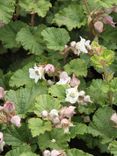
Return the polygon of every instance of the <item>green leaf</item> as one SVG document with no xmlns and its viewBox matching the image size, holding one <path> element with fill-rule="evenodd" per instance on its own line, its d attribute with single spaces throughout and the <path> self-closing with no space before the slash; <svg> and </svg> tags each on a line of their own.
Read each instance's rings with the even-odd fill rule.
<svg viewBox="0 0 117 156">
<path fill-rule="evenodd" d="M 90 95 L 93 102 L 97 104 L 102 105 L 102 106 L 108 103 L 109 103 L 108 98 L 108 94 L 107 94 L 109 90 L 109 88 L 108 84 L 104 81 L 100 79 L 95 79 L 97 80 L 93 80 L 88 90 L 87 91 L 89 95 Z"/>
<path fill-rule="evenodd" d="M 64 49 L 64 47 L 70 39 L 68 32 L 63 28 L 56 28 L 52 27 L 50 28 L 46 28 L 46 29 L 41 32 L 43 33 L 41 33 L 43 37 L 46 42 L 47 46 L 48 49 L 55 50 L 55 51 L 58 50 L 60 51 Z"/>
<path fill-rule="evenodd" d="M 9 23 L 12 18 L 15 8 L 15 0 L 6 0 L 8 1 L 1 0 L 0 3 L 0 20 L 1 22 L 6 24 Z"/>
<path fill-rule="evenodd" d="M 7 25 L 4 27 L 0 29 L 0 39 L 5 47 L 8 48 L 15 48 L 19 47 L 19 45 L 16 41 L 16 36 L 19 30 L 24 26 L 26 25 L 24 23 L 20 21 L 15 21 L 17 22 L 11 22 Z"/>
<path fill-rule="evenodd" d="M 112 156 L 117 156 L 117 141 L 112 141 L 109 145 L 108 150 L 109 148 L 110 153 L 114 155 Z"/>
<path fill-rule="evenodd" d="M 41 34 L 42 30 L 46 27 L 43 25 L 41 25 L 37 27 L 33 27 L 33 28 L 28 26 L 23 28 L 19 31 L 17 35 L 16 40 L 18 43 L 22 43 L 21 44 L 25 50 L 29 50 L 29 52 L 36 55 L 40 55 L 44 50 L 45 46 L 44 48 L 43 42 L 42 39 L 43 41 Z"/>
<path fill-rule="evenodd" d="M 87 125 L 86 125 L 82 123 L 77 123 L 75 124 L 74 125 L 74 126 L 70 128 L 70 138 L 74 138 L 79 135 L 82 135 L 87 134 L 88 129 Z"/>
<path fill-rule="evenodd" d="M 22 146 L 22 144 L 27 144 L 25 143 L 30 142 L 31 144 L 32 139 L 31 134 L 28 128 L 27 127 L 26 122 L 25 125 L 23 125 L 20 127 L 19 128 L 12 126 L 6 129 L 8 130 L 5 132 L 4 133 L 4 139 L 6 144 L 8 145 L 12 145 L 12 148 L 16 148 L 17 147 Z"/>
<path fill-rule="evenodd" d="M 59 26 L 65 25 L 68 29 L 68 30 L 72 30 L 74 28 L 79 28 L 84 25 L 86 24 L 86 15 L 85 15 L 81 4 L 76 3 L 72 3 L 68 5 L 68 7 L 63 8 L 57 13 L 56 13 L 54 18 L 53 21 L 55 23 Z"/>
<path fill-rule="evenodd" d="M 101 43 L 103 43 L 103 45 L 110 49 L 115 50 L 117 49 L 117 41 L 116 43 L 117 29 L 116 28 L 108 27 L 107 26 L 106 31 L 104 31 L 100 37 L 102 39 Z"/>
<path fill-rule="evenodd" d="M 69 135 L 64 133 L 65 132 L 61 129 L 54 129 L 50 132 L 47 132 L 42 135 L 39 136 L 38 141 L 39 146 L 41 149 L 42 150 L 47 149 L 45 148 L 58 149 L 67 149 L 68 147 L 68 143 L 67 143 L 70 139 Z"/>
<path fill-rule="evenodd" d="M 67 88 L 67 86 L 65 85 L 56 85 L 58 84 L 52 86 L 48 89 L 48 93 L 52 95 L 51 96 L 55 97 L 61 100 L 62 101 L 66 100 L 65 99 L 65 95 L 66 96 L 65 92 Z"/>
<path fill-rule="evenodd" d="M 67 156 L 94 156 L 91 154 L 85 153 L 84 151 L 77 149 L 69 149 L 67 152 Z"/>
<path fill-rule="evenodd" d="M 41 134 L 44 134 L 46 130 L 47 131 L 51 131 L 52 127 L 51 128 L 51 123 L 48 121 L 44 121 L 39 118 L 32 118 L 28 120 L 28 124 L 31 131 L 33 137 L 37 136 Z"/>
<path fill-rule="evenodd" d="M 32 152 L 24 152 L 19 156 L 40 156 Z"/>
<path fill-rule="evenodd" d="M 32 84 L 33 83 L 34 85 L 34 81 L 31 81 L 30 77 L 29 79 L 29 69 L 31 66 L 35 66 L 34 65 L 33 61 L 32 63 L 30 63 L 26 65 L 21 69 L 16 70 L 16 72 L 14 72 L 10 79 L 9 84 L 11 87 L 18 87 L 26 85 L 28 85 L 28 86 Z"/>
<path fill-rule="evenodd" d="M 50 0 L 40 0 L 36 1 L 32 0 L 20 0 L 19 3 L 19 4 L 21 7 L 22 8 L 26 10 L 27 12 L 32 13 L 30 14 L 36 13 L 39 15 L 37 16 L 45 17 L 50 7 L 52 6 L 50 2 L 48 1 Z"/>
<path fill-rule="evenodd" d="M 113 115 L 113 110 L 109 107 L 102 107 L 104 108 L 99 108 L 96 112 L 93 117 L 93 120 L 90 126 L 99 133 L 99 134 L 102 138 L 103 142 L 106 143 L 110 142 L 112 139 L 116 138 L 117 134 L 117 132 L 116 128 L 113 127 L 113 124 L 111 120 L 110 120 L 112 113 Z"/>
<path fill-rule="evenodd" d="M 6 93 L 6 95 L 5 99 L 10 101 L 14 102 L 14 105 L 15 103 L 17 113 L 22 115 L 26 115 L 26 113 L 31 111 L 33 110 L 36 97 L 40 95 L 41 94 L 46 93 L 46 89 L 45 86 L 40 85 L 38 86 L 39 85 L 35 85 L 32 87 L 26 88 L 22 88 L 16 91 L 12 90 L 11 90 Z"/>
<path fill-rule="evenodd" d="M 111 65 L 114 60 L 114 52 L 113 51 L 108 49 L 104 47 L 99 45 L 99 44 L 94 41 L 93 43 L 92 41 L 92 48 L 100 48 L 101 50 L 97 53 L 94 54 L 91 58 L 92 63 L 95 68 L 98 69 L 102 70 L 104 72 L 105 69 Z"/>
<path fill-rule="evenodd" d="M 69 62 L 71 63 L 66 64 L 64 67 L 65 71 L 69 73 L 67 74 L 73 74 L 73 72 L 76 76 L 80 77 L 78 76 L 86 76 L 87 74 L 87 65 L 84 60 L 77 58 L 79 59 L 75 59 L 71 61 Z"/>
<path fill-rule="evenodd" d="M 7 153 L 5 156 L 21 156 L 22 153 L 26 151 L 31 151 L 31 149 L 29 145 L 23 145 L 22 143 L 22 146 L 18 147 L 15 149 L 11 150 L 8 152 Z"/>
<path fill-rule="evenodd" d="M 49 95 L 45 94 L 41 95 L 36 98 L 35 110 L 35 113 L 39 116 L 41 116 L 41 112 L 45 110 L 50 111 L 53 109 L 57 109 L 58 110 L 59 109 L 61 105 L 60 106 L 60 101 L 58 99 L 54 98 Z"/>
</svg>

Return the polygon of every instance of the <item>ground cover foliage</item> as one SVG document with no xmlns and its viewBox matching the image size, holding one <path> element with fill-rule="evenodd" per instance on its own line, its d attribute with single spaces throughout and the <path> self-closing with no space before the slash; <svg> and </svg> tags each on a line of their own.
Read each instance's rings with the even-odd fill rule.
<svg viewBox="0 0 117 156">
<path fill-rule="evenodd" d="M 117 156 L 117 72 L 117 28 L 116 24 L 117 20 L 117 0 L 31 0 L 0 0 L 0 153 L 1 156 L 113 156 Z"/>
</svg>

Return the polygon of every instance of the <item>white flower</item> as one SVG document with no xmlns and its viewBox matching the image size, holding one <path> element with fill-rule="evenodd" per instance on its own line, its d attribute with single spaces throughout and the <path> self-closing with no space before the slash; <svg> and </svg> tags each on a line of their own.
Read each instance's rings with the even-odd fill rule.
<svg viewBox="0 0 117 156">
<path fill-rule="evenodd" d="M 56 84 L 62 85 L 70 83 L 71 78 L 68 76 L 67 72 L 61 72 L 59 78 L 60 76 L 60 79 Z"/>
<path fill-rule="evenodd" d="M 78 103 L 83 103 L 84 102 L 85 92 L 84 91 L 80 91 L 79 93 L 78 91 Z"/>
<path fill-rule="evenodd" d="M 0 132 L 0 152 L 4 151 L 3 150 L 3 148 L 5 144 L 3 134 L 4 133 Z"/>
<path fill-rule="evenodd" d="M 79 53 L 83 52 L 84 53 L 88 53 L 88 49 L 91 49 L 90 42 L 90 40 L 87 40 L 87 42 L 84 38 L 80 37 L 81 40 L 80 41 L 76 43 L 76 48 L 78 51 L 78 56 L 79 54 Z"/>
<path fill-rule="evenodd" d="M 71 47 L 75 47 L 76 45 L 76 41 L 72 41 L 70 44 Z"/>
<path fill-rule="evenodd" d="M 56 150 L 52 150 L 51 152 L 51 156 L 59 156 L 61 153 L 60 152 Z"/>
<path fill-rule="evenodd" d="M 67 89 L 66 92 L 66 96 L 65 101 L 69 102 L 73 104 L 77 102 L 78 97 L 78 93 L 77 86 L 76 87 Z"/>
<path fill-rule="evenodd" d="M 117 113 L 116 113 L 112 114 L 112 115 L 110 120 L 114 122 L 116 125 L 117 123 Z"/>
<path fill-rule="evenodd" d="M 41 66 L 39 67 L 35 65 L 34 68 L 29 68 L 29 76 L 30 78 L 35 80 L 35 83 L 37 83 L 39 79 L 45 79 L 44 76 L 44 68 Z"/>
<path fill-rule="evenodd" d="M 42 119 L 43 118 L 47 118 L 48 116 L 48 112 L 45 110 L 41 112 Z"/>
<path fill-rule="evenodd" d="M 52 109 L 49 114 L 50 118 L 53 119 L 54 119 L 54 118 L 59 116 L 58 111 L 59 110 L 53 109 Z"/>
<path fill-rule="evenodd" d="M 43 156 L 51 156 L 51 154 L 49 150 L 45 150 L 43 153 Z"/>
</svg>

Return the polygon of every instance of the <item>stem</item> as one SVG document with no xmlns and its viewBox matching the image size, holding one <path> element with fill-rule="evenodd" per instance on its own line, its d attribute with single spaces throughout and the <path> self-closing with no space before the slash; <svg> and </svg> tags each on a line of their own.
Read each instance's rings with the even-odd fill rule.
<svg viewBox="0 0 117 156">
<path fill-rule="evenodd" d="M 83 0 L 83 2 L 87 11 L 87 15 L 88 13 L 90 16 L 90 12 L 91 12 L 89 8 L 87 0 Z"/>
<path fill-rule="evenodd" d="M 34 26 L 35 24 L 35 13 L 31 14 L 31 26 Z"/>
</svg>

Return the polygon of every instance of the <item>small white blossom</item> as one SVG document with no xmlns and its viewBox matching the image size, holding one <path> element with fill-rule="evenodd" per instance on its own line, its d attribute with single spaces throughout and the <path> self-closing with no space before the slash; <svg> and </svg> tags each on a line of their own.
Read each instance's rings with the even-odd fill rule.
<svg viewBox="0 0 117 156">
<path fill-rule="evenodd" d="M 57 141 L 54 139 L 52 139 L 51 142 L 54 143 Z"/>
<path fill-rule="evenodd" d="M 75 47 L 76 45 L 76 41 L 72 41 L 70 44 L 71 47 Z"/>
<path fill-rule="evenodd" d="M 41 112 L 41 116 L 44 118 L 47 118 L 48 116 L 48 112 L 45 110 Z"/>
<path fill-rule="evenodd" d="M 49 114 L 50 118 L 53 119 L 54 119 L 54 118 L 59 116 L 58 111 L 59 110 L 53 109 L 52 109 Z"/>
<path fill-rule="evenodd" d="M 110 120 L 114 122 L 116 125 L 117 123 L 117 113 L 116 113 L 112 114 L 112 115 Z"/>
<path fill-rule="evenodd" d="M 61 153 L 60 152 L 56 150 L 52 150 L 51 152 L 51 156 L 59 156 Z"/>
<path fill-rule="evenodd" d="M 73 104 L 77 102 L 78 97 L 78 93 L 77 86 L 76 87 L 67 89 L 66 92 L 66 96 L 65 101 L 69 102 Z"/>
<path fill-rule="evenodd" d="M 59 78 L 60 76 L 60 79 L 56 84 L 62 85 L 70 83 L 71 78 L 68 76 L 67 72 L 61 72 Z"/>
<path fill-rule="evenodd" d="M 60 122 L 60 121 L 59 117 L 53 117 L 55 118 L 51 118 L 52 122 L 54 125 L 58 125 Z"/>
<path fill-rule="evenodd" d="M 44 68 L 41 66 L 39 67 L 35 65 L 34 68 L 29 68 L 29 76 L 30 78 L 35 80 L 35 83 L 37 83 L 39 79 L 45 79 L 44 76 Z"/>
<path fill-rule="evenodd" d="M 43 156 L 51 156 L 51 152 L 49 150 L 45 150 L 43 153 Z"/>
<path fill-rule="evenodd" d="M 5 144 L 3 134 L 4 133 L 0 132 L 0 152 L 2 152 Z"/>
<path fill-rule="evenodd" d="M 83 103 L 84 102 L 85 92 L 84 91 L 80 91 L 79 93 L 78 91 L 78 103 Z"/>
</svg>

